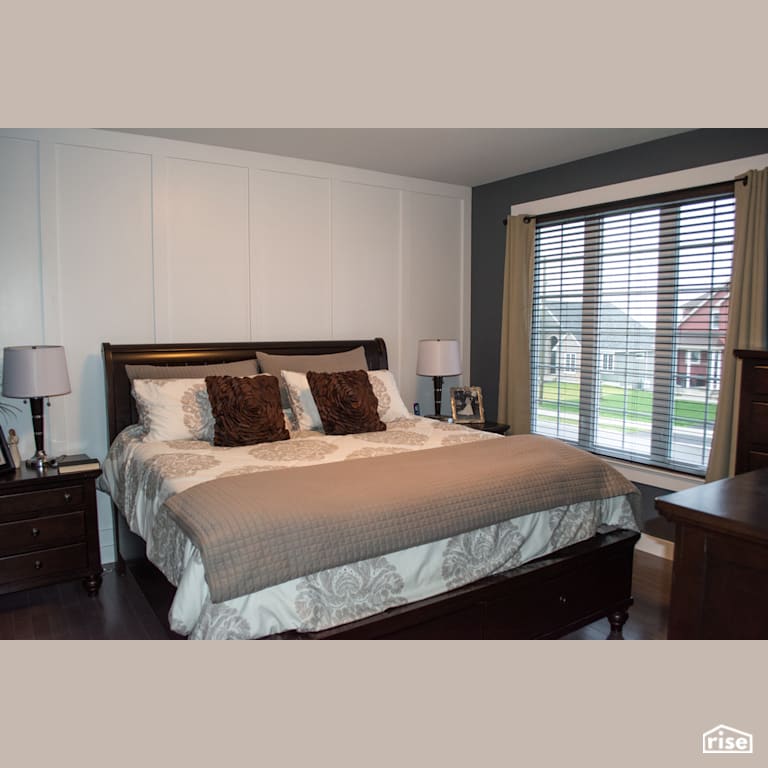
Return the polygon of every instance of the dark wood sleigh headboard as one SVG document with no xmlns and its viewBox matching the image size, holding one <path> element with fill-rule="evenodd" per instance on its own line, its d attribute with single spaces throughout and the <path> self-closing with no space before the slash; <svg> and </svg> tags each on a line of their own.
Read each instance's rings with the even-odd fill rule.
<svg viewBox="0 0 768 768">
<path fill-rule="evenodd" d="M 178 366 L 233 362 L 253 358 L 258 351 L 281 355 L 307 355 L 345 352 L 360 346 L 364 348 L 369 370 L 386 369 L 388 365 L 386 345 L 382 337 L 362 340 L 333 340 L 315 341 L 206 343 L 156 344 L 113 344 L 106 342 L 102 344 L 105 373 L 108 436 L 110 445 L 122 429 L 137 422 L 137 413 L 125 365 L 146 364 L 169 366 Z"/>
</svg>

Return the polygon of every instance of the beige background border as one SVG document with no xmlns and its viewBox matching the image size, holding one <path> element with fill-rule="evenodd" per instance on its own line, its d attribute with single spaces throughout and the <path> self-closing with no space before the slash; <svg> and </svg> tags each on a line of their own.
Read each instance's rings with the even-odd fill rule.
<svg viewBox="0 0 768 768">
<path fill-rule="evenodd" d="M 737 12 L 712 12 L 721 5 L 689 1 L 537 3 L 534 8 L 496 2 L 282 2 L 83 2 L 3 2 L 1 125 L 8 127 L 133 126 L 481 126 L 551 127 L 634 126 L 758 127 L 768 125 L 768 100 L 764 99 L 764 4 L 742 1 Z M 701 732 L 721 723 L 754 733 L 756 755 L 737 759 L 755 765 L 768 746 L 764 697 L 767 678 L 766 643 L 379 643 L 373 644 L 15 643 L 1 643 L 3 762 L 8 765 L 195 765 L 480 766 L 487 765 L 694 766 L 722 758 L 701 756 Z"/>
</svg>

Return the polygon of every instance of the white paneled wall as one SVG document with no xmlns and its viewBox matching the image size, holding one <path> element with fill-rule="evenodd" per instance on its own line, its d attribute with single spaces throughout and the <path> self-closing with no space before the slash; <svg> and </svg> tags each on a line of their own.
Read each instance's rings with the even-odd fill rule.
<svg viewBox="0 0 768 768">
<path fill-rule="evenodd" d="M 470 189 L 315 162 L 98 130 L 24 130 L 0 129 L 0 345 L 60 343 L 66 347 L 73 394 L 54 399 L 47 414 L 49 453 L 88 452 L 103 460 L 107 446 L 101 342 L 276 340 L 385 337 L 393 369 L 407 405 L 419 399 L 431 413 L 431 381 L 415 376 L 417 341 L 428 336 L 460 339 L 466 372 L 469 364 L 469 245 Z M 98 493 L 103 562 L 114 560 L 111 520 L 107 496 Z M 31 419 L 25 410 L 2 423 L 21 432 L 23 455 L 33 453 Z"/>
<path fill-rule="evenodd" d="M 262 171 L 254 173 L 254 267 L 252 275 L 253 296 L 256 303 L 253 321 L 253 334 L 255 339 L 327 339 L 333 336 L 331 277 L 332 260 L 330 210 L 330 182 L 328 178 Z"/>
<path fill-rule="evenodd" d="M 0 326 L 4 339 L 28 337 L 38 339 L 42 336 L 42 301 L 40 259 L 40 231 L 38 165 L 38 144 L 34 141 L 8 139 L 0 141 Z"/>
<path fill-rule="evenodd" d="M 164 255 L 167 294 L 160 298 L 167 312 L 166 326 L 158 333 L 160 341 L 179 342 L 207 341 L 213 338 L 237 341 L 250 339 L 249 168 L 173 158 L 166 160 L 166 186 L 158 207 L 165 206 Z"/>
<path fill-rule="evenodd" d="M 333 192 L 332 228 L 333 238 L 332 304 L 334 333 L 339 337 L 354 338 L 382 337 L 386 340 L 390 366 L 398 371 L 400 362 L 399 337 L 401 318 L 401 210 L 403 193 L 399 190 L 341 181 L 334 183 Z"/>
<path fill-rule="evenodd" d="M 58 316 L 46 316 L 46 339 L 65 345 L 73 394 L 55 401 L 52 416 L 63 412 L 66 416 L 66 430 L 51 430 L 53 454 L 89 451 L 102 456 L 107 447 L 104 413 L 104 391 L 100 345 L 103 340 L 140 343 L 154 340 L 152 269 L 151 160 L 149 155 L 69 146 L 56 146 L 54 167 L 44 168 L 48 181 L 56 188 L 55 205 L 56 231 L 49 244 L 50 264 L 44 275 L 48 294 L 58 293 Z"/>
<path fill-rule="evenodd" d="M 410 329 L 404 340 L 403 353 L 407 374 L 411 380 L 416 381 L 415 366 L 418 340 L 424 338 L 460 339 L 463 353 L 463 371 L 469 371 L 467 340 L 463 333 L 467 317 L 464 313 L 465 303 L 446 301 L 446 297 L 463 295 L 469 292 L 469 263 L 465 256 L 462 234 L 463 223 L 462 210 L 464 203 L 458 198 L 414 192 L 408 194 L 406 238 L 406 252 L 409 257 L 404 260 L 403 308 L 402 317 L 404 327 Z M 432 379 L 420 378 L 416 398 L 428 407 L 422 409 L 422 413 L 427 414 L 435 411 Z M 444 379 L 441 412 L 450 414 L 449 387 L 459 385 L 460 380 L 456 377 Z"/>
</svg>

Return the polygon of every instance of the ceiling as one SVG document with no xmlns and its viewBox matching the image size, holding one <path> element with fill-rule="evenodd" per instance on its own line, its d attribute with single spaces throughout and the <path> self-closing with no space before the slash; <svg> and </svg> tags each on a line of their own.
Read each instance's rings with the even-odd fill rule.
<svg viewBox="0 0 768 768">
<path fill-rule="evenodd" d="M 121 131 L 330 163 L 467 186 L 475 186 L 683 132 L 691 129 L 613 128 L 434 128 L 283 128 L 116 128 Z"/>
</svg>

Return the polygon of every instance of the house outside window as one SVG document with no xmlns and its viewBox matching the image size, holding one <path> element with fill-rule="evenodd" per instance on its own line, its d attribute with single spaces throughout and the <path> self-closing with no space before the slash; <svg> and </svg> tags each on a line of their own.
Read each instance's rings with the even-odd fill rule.
<svg viewBox="0 0 768 768">
<path fill-rule="evenodd" d="M 704 475 L 716 412 L 727 321 L 734 218 L 733 185 L 724 185 L 537 218 L 532 337 L 532 431 L 555 436 L 599 454 Z M 559 352 L 560 365 L 550 365 L 550 352 Z"/>
</svg>

